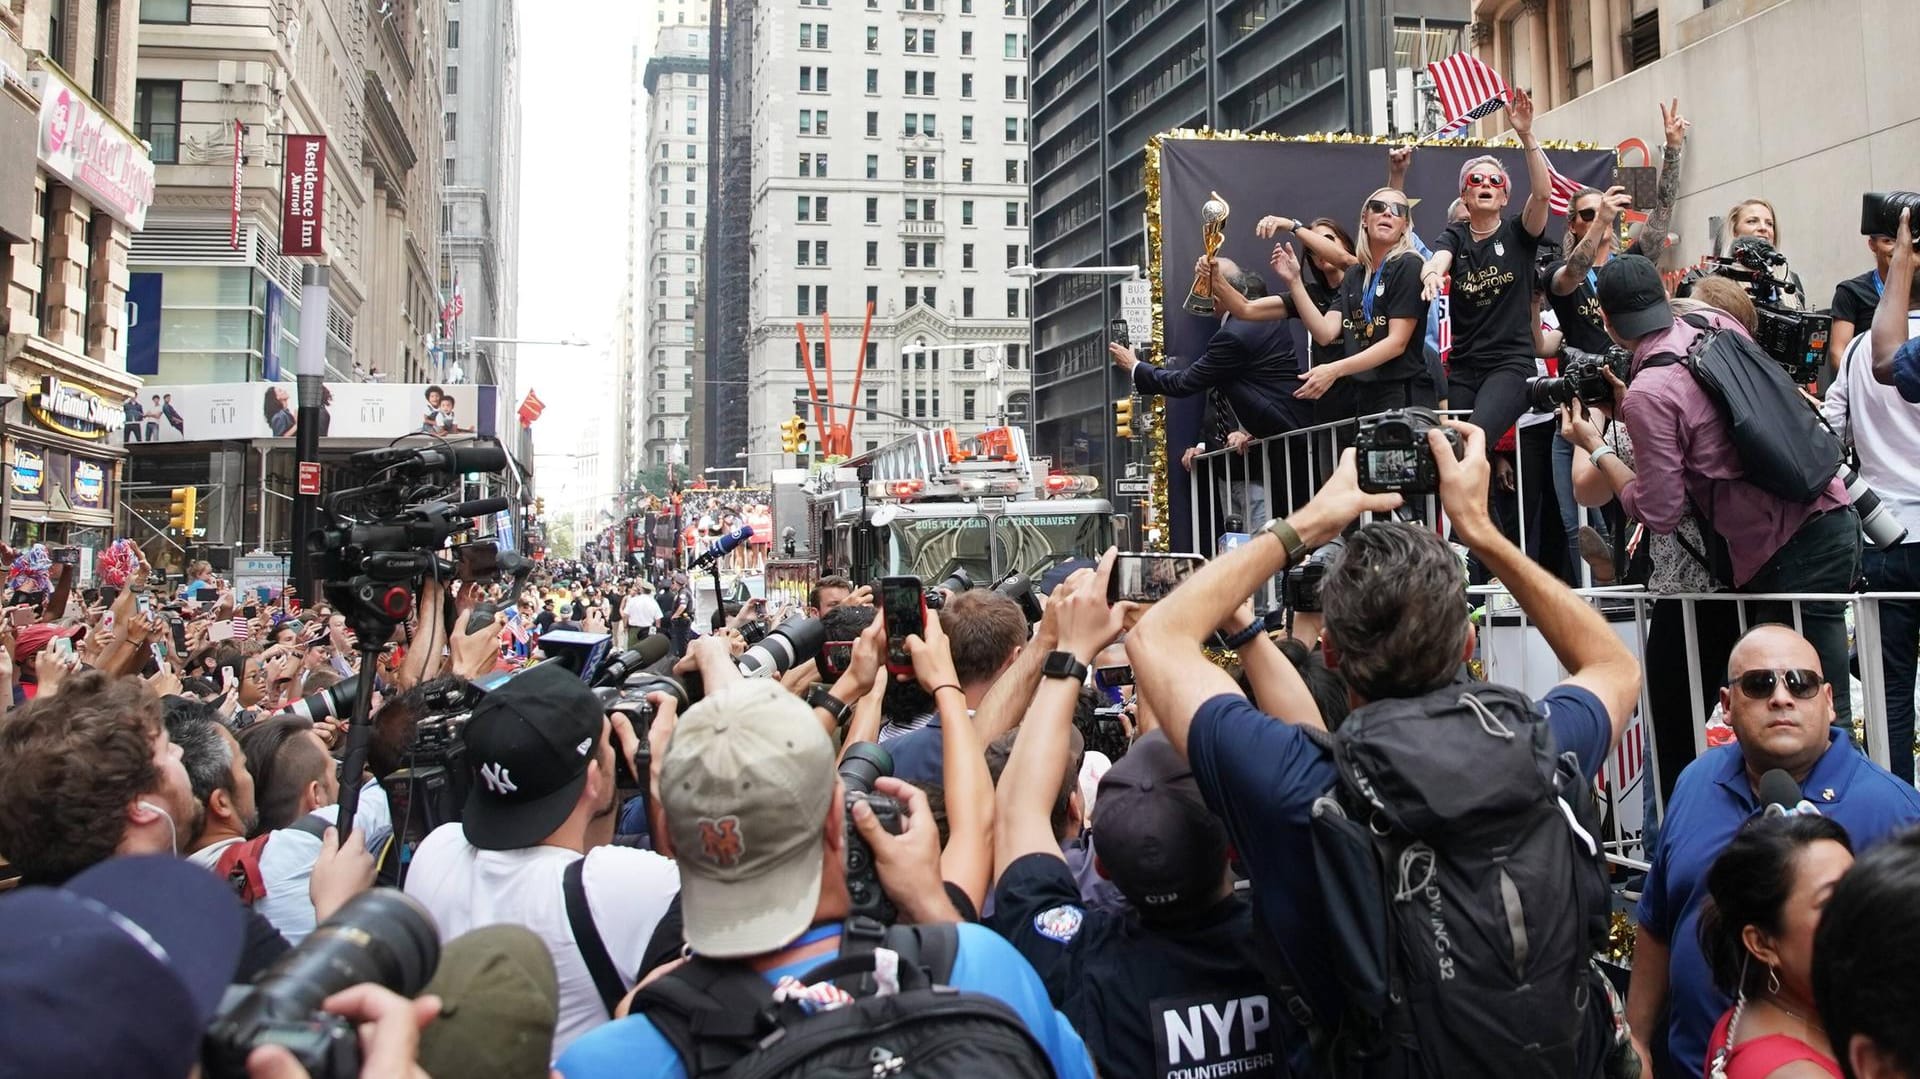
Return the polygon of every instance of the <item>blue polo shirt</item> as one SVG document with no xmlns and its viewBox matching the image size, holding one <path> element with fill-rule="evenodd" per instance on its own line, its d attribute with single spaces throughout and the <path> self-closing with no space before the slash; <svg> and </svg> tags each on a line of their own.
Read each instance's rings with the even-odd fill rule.
<svg viewBox="0 0 1920 1079">
<path fill-rule="evenodd" d="M 1276 721 L 1238 694 L 1222 694 L 1207 701 L 1196 713 L 1189 733 L 1188 756 L 1198 785 L 1210 809 L 1222 819 L 1253 884 L 1253 897 L 1311 1007 L 1330 1021 L 1342 1012 L 1344 998 L 1330 967 L 1320 889 L 1310 831 L 1312 803 L 1335 786 L 1339 777 L 1330 753 L 1295 724 Z M 1595 776 L 1611 745 L 1612 725 L 1600 700 L 1584 688 L 1560 684 L 1539 700 L 1560 753 L 1575 752 L 1583 776 Z"/>
<path fill-rule="evenodd" d="M 1687 766 L 1677 779 L 1637 913 L 1637 922 L 1670 947 L 1667 1063 L 1655 1062 L 1658 1073 L 1702 1076 L 1711 1029 L 1733 1001 L 1717 990 L 1698 942 L 1698 924 L 1709 868 L 1737 831 L 1761 808 L 1746 774 L 1738 744 L 1714 748 Z M 1847 829 L 1857 854 L 1920 818 L 1920 794 L 1847 744 L 1833 730 L 1829 747 L 1801 785 L 1805 798 Z"/>
<path fill-rule="evenodd" d="M 1896 352 L 1893 365 L 1895 386 L 1904 400 L 1910 403 L 1920 404 L 1920 338 L 1910 338 Z"/>
<path fill-rule="evenodd" d="M 918 785 L 929 783 L 944 784 L 942 726 L 937 712 L 925 725 L 891 740 L 886 746 L 894 765 L 893 775 L 901 780 Z"/>
<path fill-rule="evenodd" d="M 991 930 L 975 924 L 958 925 L 959 948 L 948 984 L 957 989 L 975 991 L 1001 1000 L 1020 1016 L 1046 1053 L 1060 1079 L 1092 1079 L 1094 1073 L 1085 1045 L 1064 1016 L 1054 1010 L 1040 976 L 1014 946 Z M 634 1014 L 603 1025 L 576 1039 L 554 1065 L 562 1079 L 682 1079 L 686 1074 L 677 1053 L 647 1018 Z M 832 956 L 812 958 L 761 972 L 770 984 L 785 976 L 800 977 Z M 837 929 L 816 939 L 839 936 Z"/>
</svg>

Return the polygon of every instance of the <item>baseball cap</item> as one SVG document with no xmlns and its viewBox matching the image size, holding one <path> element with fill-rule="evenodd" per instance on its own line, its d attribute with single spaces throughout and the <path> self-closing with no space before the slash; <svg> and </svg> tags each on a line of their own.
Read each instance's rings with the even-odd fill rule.
<svg viewBox="0 0 1920 1079">
<path fill-rule="evenodd" d="M 429 1075 L 461 1076 L 467 1079 L 546 1079 L 558 1017 L 558 983 L 551 953 L 540 937 L 524 927 L 504 924 L 475 929 L 449 942 L 441 955 L 439 966 L 423 993 L 440 996 L 443 1004 L 439 1017 L 421 1032 L 418 1061 Z"/>
<path fill-rule="evenodd" d="M 551 834 L 573 812 L 606 720 L 598 701 L 577 676 L 555 662 L 533 665 L 487 694 L 474 709 L 464 734 L 472 778 L 463 815 L 464 835 L 473 846 L 487 850 L 508 850 L 532 846 Z"/>
<path fill-rule="evenodd" d="M 679 866 L 685 941 L 699 954 L 719 958 L 759 955 L 783 946 L 808 929 L 820 894 L 825 823 L 835 788 L 834 747 L 808 706 L 773 680 L 755 679 L 737 683 L 695 705 L 679 720 L 661 767 L 660 796 Z"/>
<path fill-rule="evenodd" d="M 1217 899 L 1226 864 L 1228 843 L 1223 825 L 1207 809 L 1188 762 L 1173 748 L 1163 732 L 1155 731 L 1141 738 L 1099 781 L 1092 841 L 1102 870 L 1146 919 L 1182 916 L 1211 905 Z"/>
<path fill-rule="evenodd" d="M 245 934 L 245 914 L 226 884 L 200 867 L 170 855 L 109 858 L 71 879 L 63 887 L 26 887 L 3 901 L 8 926 L 0 944 L 0 1044 L 6 1045 L 8 1075 L 104 1075 L 174 1079 L 187 1074 L 199 1057 L 202 1037 L 236 971 Z"/>
<path fill-rule="evenodd" d="M 1652 262 L 1640 255 L 1626 254 L 1611 259 L 1599 270 L 1596 290 L 1599 303 L 1613 329 L 1622 338 L 1635 339 L 1670 328 L 1673 323 L 1671 308 L 1659 272 Z"/>
</svg>

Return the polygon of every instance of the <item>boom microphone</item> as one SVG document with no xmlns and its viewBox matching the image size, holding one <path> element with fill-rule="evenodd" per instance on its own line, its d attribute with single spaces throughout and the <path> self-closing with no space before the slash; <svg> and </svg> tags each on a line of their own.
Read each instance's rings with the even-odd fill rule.
<svg viewBox="0 0 1920 1079">
<path fill-rule="evenodd" d="M 743 524 L 723 535 L 695 560 L 691 568 L 698 569 L 707 567 L 718 561 L 753 536 L 754 532 L 751 526 Z"/>
</svg>

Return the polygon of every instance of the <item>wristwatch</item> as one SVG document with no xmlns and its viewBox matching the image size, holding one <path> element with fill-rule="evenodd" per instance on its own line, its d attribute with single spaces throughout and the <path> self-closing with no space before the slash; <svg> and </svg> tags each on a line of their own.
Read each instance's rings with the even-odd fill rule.
<svg viewBox="0 0 1920 1079">
<path fill-rule="evenodd" d="M 1089 667 L 1070 652 L 1057 650 L 1049 653 L 1044 661 L 1041 674 L 1045 677 L 1069 679 L 1078 682 L 1084 682 L 1089 672 Z"/>
<path fill-rule="evenodd" d="M 1297 564 L 1307 548 L 1305 543 L 1296 530 L 1282 518 L 1275 517 L 1262 526 L 1260 531 L 1274 535 L 1281 543 L 1286 556 L 1286 563 L 1290 566 Z"/>
<path fill-rule="evenodd" d="M 815 683 L 808 690 L 805 696 L 806 703 L 811 707 L 824 710 L 830 715 L 836 725 L 845 725 L 851 706 L 830 694 L 830 687 L 822 683 Z"/>
</svg>

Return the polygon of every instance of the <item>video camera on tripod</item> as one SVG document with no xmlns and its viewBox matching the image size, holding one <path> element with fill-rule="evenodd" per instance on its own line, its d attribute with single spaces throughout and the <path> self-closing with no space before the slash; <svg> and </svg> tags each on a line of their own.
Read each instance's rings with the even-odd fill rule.
<svg viewBox="0 0 1920 1079">
<path fill-rule="evenodd" d="M 349 466 L 370 478 L 361 486 L 340 490 L 321 500 L 326 523 L 305 539 L 327 597 L 357 637 L 362 671 L 374 671 L 380 652 L 397 627 L 413 613 L 416 593 L 426 575 L 436 571 L 436 553 L 455 535 L 473 529 L 473 519 L 508 509 L 510 501 L 499 497 L 455 503 L 451 492 L 465 473 L 499 473 L 507 467 L 507 453 L 495 442 L 450 446 L 438 444 L 395 446 L 353 454 Z M 350 832 L 360 790 L 357 780 L 366 765 L 372 735 L 369 720 L 371 679 L 360 678 L 356 687 L 342 774 L 355 780 L 342 783 L 337 824 L 343 835 Z"/>
<path fill-rule="evenodd" d="M 1759 237 L 1744 236 L 1734 240 L 1727 256 L 1706 256 L 1701 265 L 1689 271 L 1674 290 L 1677 297 L 1690 297 L 1695 284 L 1706 276 L 1720 276 L 1741 285 L 1755 305 L 1756 319 L 1752 337 L 1780 365 L 1798 386 L 1814 382 L 1825 364 L 1832 316 L 1787 306 L 1786 297 L 1795 296 L 1802 305 L 1807 300 L 1791 273 L 1786 256 Z"/>
</svg>

